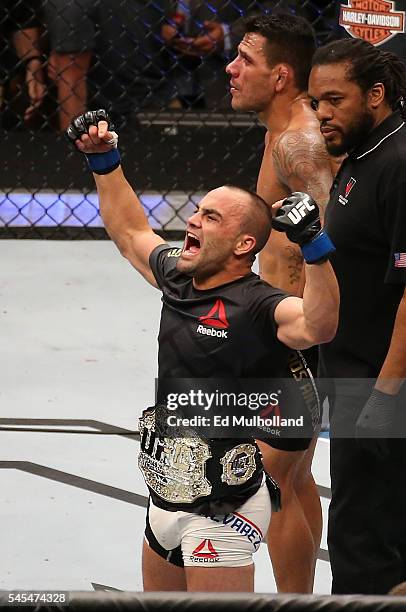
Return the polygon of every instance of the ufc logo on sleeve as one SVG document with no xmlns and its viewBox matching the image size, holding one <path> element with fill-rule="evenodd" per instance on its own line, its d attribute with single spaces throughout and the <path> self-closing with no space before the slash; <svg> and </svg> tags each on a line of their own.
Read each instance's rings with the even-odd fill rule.
<svg viewBox="0 0 406 612">
<path fill-rule="evenodd" d="M 301 219 L 305 217 L 307 213 L 307 211 L 311 211 L 315 209 L 315 206 L 309 202 L 309 196 L 306 196 L 296 204 L 292 210 L 287 213 L 288 218 L 292 221 L 292 223 L 296 225 L 301 221 Z"/>
</svg>

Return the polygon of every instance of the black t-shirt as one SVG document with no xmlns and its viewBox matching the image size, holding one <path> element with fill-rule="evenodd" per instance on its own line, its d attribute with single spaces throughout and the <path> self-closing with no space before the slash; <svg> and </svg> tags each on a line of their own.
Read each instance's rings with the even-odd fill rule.
<svg viewBox="0 0 406 612">
<path fill-rule="evenodd" d="M 358 0 L 343 0 L 336 3 L 336 12 L 335 33 L 338 38 L 345 37 L 361 38 L 385 50 L 395 53 L 406 62 L 406 0 L 375 0 L 369 3 Z"/>
<path fill-rule="evenodd" d="M 320 348 L 321 372 L 328 377 L 363 378 L 374 378 L 378 375 L 388 351 L 397 311 L 406 283 L 406 125 L 399 113 L 395 112 L 377 127 L 360 147 L 353 151 L 344 162 L 333 184 L 330 200 L 326 211 L 325 226 L 337 250 L 330 257 L 340 286 L 341 298 L 339 327 L 335 339 Z"/>
<path fill-rule="evenodd" d="M 158 378 L 194 378 L 259 378 L 285 376 L 287 360 L 292 351 L 277 339 L 277 329 L 274 318 L 275 307 L 288 295 L 270 286 L 253 273 L 234 281 L 212 289 L 200 290 L 194 288 L 192 278 L 177 271 L 176 264 L 181 250 L 165 245 L 157 247 L 151 254 L 150 265 L 162 294 L 163 305 L 159 335 Z"/>
<path fill-rule="evenodd" d="M 240 279 L 212 289 L 200 290 L 193 287 L 193 278 L 180 272 L 175 268 L 182 249 L 160 244 L 150 255 L 150 265 L 162 294 L 163 303 L 159 333 L 158 376 L 162 387 L 162 379 L 209 379 L 215 383 L 218 378 L 235 379 L 281 377 L 285 375 L 291 350 L 277 339 L 277 329 L 274 318 L 275 308 L 287 295 L 270 286 L 251 273 Z M 252 437 L 234 439 L 226 436 L 209 439 L 210 455 L 205 468 L 207 477 L 213 487 L 210 494 L 198 498 L 192 503 L 182 504 L 166 501 L 150 486 L 150 492 L 156 504 L 167 509 L 175 510 L 181 508 L 204 514 L 234 509 L 257 491 L 262 479 L 262 465 L 259 452 L 255 453 L 255 468 L 248 480 L 244 477 L 232 485 L 224 477 L 222 464 L 228 454 L 240 444 L 255 449 Z"/>
</svg>

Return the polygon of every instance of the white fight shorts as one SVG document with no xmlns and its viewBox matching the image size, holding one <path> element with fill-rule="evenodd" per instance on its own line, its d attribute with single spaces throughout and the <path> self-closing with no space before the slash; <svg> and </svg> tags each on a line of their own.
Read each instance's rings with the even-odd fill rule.
<svg viewBox="0 0 406 612">
<path fill-rule="evenodd" d="M 252 554 L 257 551 L 266 534 L 271 516 L 271 503 L 265 477 L 259 490 L 234 512 L 224 515 L 208 517 L 182 511 L 172 512 L 161 509 L 149 501 L 145 537 L 149 546 L 162 557 L 177 566 L 237 567 L 253 564 Z"/>
</svg>

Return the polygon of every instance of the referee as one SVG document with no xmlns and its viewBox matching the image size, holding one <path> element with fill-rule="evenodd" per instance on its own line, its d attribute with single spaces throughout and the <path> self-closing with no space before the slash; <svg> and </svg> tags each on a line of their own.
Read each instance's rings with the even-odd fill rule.
<svg viewBox="0 0 406 612">
<path fill-rule="evenodd" d="M 330 505 L 328 538 L 334 593 L 385 594 L 406 576 L 406 493 L 403 485 L 406 469 L 406 395 L 402 385 L 406 372 L 406 130 L 404 114 L 406 79 L 404 64 L 397 56 L 359 39 L 348 39 L 331 43 L 315 51 L 309 83 L 309 95 L 329 152 L 334 155 L 348 154 L 334 182 L 325 217 L 325 226 L 338 248 L 331 258 L 340 286 L 341 296 L 340 320 L 336 338 L 321 348 L 320 361 L 323 375 L 330 378 L 331 470 L 332 499 Z"/>
</svg>

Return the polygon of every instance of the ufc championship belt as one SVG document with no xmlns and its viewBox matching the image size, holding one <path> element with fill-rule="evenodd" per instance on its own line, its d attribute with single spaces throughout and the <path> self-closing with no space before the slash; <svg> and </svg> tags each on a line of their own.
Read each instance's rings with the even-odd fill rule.
<svg viewBox="0 0 406 612">
<path fill-rule="evenodd" d="M 211 456 L 209 445 L 198 437 L 176 437 L 170 438 L 160 435 L 159 426 L 156 422 L 156 409 L 152 408 L 145 411 L 139 421 L 141 451 L 139 455 L 138 464 L 148 487 L 164 500 L 168 502 L 183 504 L 190 504 L 202 497 L 210 495 L 213 486 L 206 477 L 206 462 Z M 159 418 L 164 418 L 162 410 Z"/>
<path fill-rule="evenodd" d="M 250 489 L 258 488 L 261 482 L 262 464 L 257 446 L 246 441 L 236 445 L 237 440 L 210 440 L 210 444 L 201 438 L 192 429 L 181 427 L 170 437 L 166 433 L 166 419 L 170 413 L 165 406 L 158 405 L 145 411 L 139 421 L 140 440 L 141 446 L 138 463 L 150 491 L 166 502 L 178 505 L 193 505 L 198 499 L 205 503 L 220 499 L 235 498 Z"/>
</svg>

